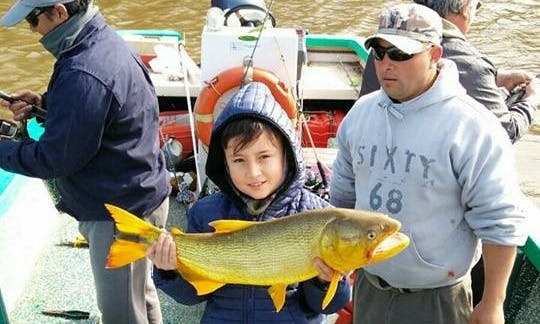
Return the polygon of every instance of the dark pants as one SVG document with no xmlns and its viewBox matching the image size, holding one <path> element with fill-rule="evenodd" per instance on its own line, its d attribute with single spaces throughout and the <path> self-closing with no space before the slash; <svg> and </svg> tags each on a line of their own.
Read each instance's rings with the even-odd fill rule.
<svg viewBox="0 0 540 324">
<path fill-rule="evenodd" d="M 399 289 L 387 286 L 378 281 L 378 277 L 371 275 L 360 269 L 357 273 L 353 291 L 354 313 L 354 324 L 460 324 L 467 323 L 472 311 L 472 295 L 470 281 L 470 276 L 458 283 L 448 286 L 430 289 Z"/>
</svg>

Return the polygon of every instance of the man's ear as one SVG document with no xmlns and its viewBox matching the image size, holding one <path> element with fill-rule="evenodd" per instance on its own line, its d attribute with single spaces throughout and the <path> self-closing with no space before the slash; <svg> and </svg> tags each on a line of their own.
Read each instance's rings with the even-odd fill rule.
<svg viewBox="0 0 540 324">
<path fill-rule="evenodd" d="M 433 45 L 432 49 L 431 50 L 431 60 L 432 64 L 436 64 L 441 58 L 443 53 L 443 49 L 441 45 Z"/>
<path fill-rule="evenodd" d="M 54 18 L 58 20 L 59 22 L 63 22 L 69 19 L 69 15 L 67 9 L 64 4 L 55 4 L 53 10 L 54 8 L 53 12 Z"/>
</svg>

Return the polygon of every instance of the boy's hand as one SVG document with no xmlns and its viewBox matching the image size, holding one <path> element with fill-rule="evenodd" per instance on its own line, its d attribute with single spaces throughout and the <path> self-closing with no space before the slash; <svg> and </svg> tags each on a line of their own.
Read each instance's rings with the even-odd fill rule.
<svg viewBox="0 0 540 324">
<path fill-rule="evenodd" d="M 334 271 L 338 271 L 331 268 L 322 260 L 318 257 L 315 257 L 313 261 L 314 266 L 318 272 L 319 273 L 318 278 L 322 283 L 327 283 L 331 281 Z M 342 277 L 346 275 L 345 274 L 341 273 Z"/>
<path fill-rule="evenodd" d="M 174 241 L 171 236 L 165 233 L 161 233 L 159 237 L 150 247 L 147 251 L 147 256 L 154 264 L 158 268 L 164 270 L 177 270 L 177 264 L 176 245 Z"/>
</svg>

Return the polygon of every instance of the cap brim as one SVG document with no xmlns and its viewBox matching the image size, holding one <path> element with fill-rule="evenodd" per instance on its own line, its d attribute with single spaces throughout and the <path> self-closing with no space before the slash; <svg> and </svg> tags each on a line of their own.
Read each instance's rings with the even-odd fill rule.
<svg viewBox="0 0 540 324">
<path fill-rule="evenodd" d="M 33 9 L 33 7 L 30 7 L 21 3 L 19 0 L 16 4 L 11 7 L 5 15 L 1 18 L 0 23 L 6 27 L 10 27 L 15 25 L 22 21 Z"/>
<path fill-rule="evenodd" d="M 364 43 L 365 47 L 369 49 L 373 44 L 374 40 L 378 39 L 382 39 L 390 43 L 402 51 L 408 54 L 413 54 L 418 53 L 423 51 L 427 47 L 423 43 L 405 36 L 398 35 L 380 34 L 376 34 L 371 36 L 366 39 Z"/>
</svg>

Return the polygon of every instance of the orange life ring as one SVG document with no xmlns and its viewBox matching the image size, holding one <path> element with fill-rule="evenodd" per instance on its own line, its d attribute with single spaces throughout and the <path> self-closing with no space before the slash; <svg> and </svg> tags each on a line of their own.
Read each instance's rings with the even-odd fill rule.
<svg viewBox="0 0 540 324">
<path fill-rule="evenodd" d="M 215 106 L 219 98 L 227 91 L 235 87 L 240 86 L 244 73 L 244 67 L 240 66 L 226 70 L 218 74 L 199 94 L 196 102 L 194 111 L 195 115 L 195 128 L 199 139 L 205 146 L 209 146 L 212 129 L 214 124 L 214 118 L 213 114 Z M 262 69 L 252 68 L 252 73 L 248 73 L 248 80 L 261 82 L 268 86 L 272 94 L 276 100 L 285 111 L 290 119 L 295 121 L 297 117 L 296 101 L 283 82 L 281 82 L 277 76 L 271 72 Z"/>
</svg>

